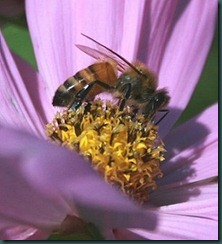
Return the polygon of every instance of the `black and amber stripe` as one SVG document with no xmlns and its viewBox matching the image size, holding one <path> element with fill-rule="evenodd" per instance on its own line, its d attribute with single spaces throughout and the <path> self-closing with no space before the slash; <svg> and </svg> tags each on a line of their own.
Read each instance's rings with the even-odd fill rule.
<svg viewBox="0 0 222 244">
<path fill-rule="evenodd" d="M 107 84 L 112 83 L 117 80 L 116 73 L 113 66 L 108 62 L 99 62 L 91 65 L 84 69 L 79 71 L 73 76 L 67 79 L 63 84 L 59 86 L 54 96 L 53 101 L 53 106 L 61 106 L 68 107 L 75 101 L 75 97 L 78 92 L 85 88 L 96 81 L 100 81 Z M 87 96 L 88 97 L 82 98 L 85 100 L 89 99 L 90 101 L 97 94 L 101 92 L 105 89 L 100 86 L 101 87 L 94 87 L 94 85 Z"/>
</svg>

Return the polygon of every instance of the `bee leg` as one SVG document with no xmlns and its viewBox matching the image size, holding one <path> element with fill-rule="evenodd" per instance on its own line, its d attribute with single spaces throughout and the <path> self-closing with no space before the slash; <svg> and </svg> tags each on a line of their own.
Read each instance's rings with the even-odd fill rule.
<svg viewBox="0 0 222 244">
<path fill-rule="evenodd" d="M 93 86 L 94 83 L 92 83 L 87 85 L 82 89 L 75 95 L 75 99 L 74 101 L 69 108 L 69 110 L 78 109 L 81 105 L 84 99 L 87 95 Z"/>
<path fill-rule="evenodd" d="M 123 86 L 123 97 L 120 102 L 119 109 L 122 110 L 123 110 L 123 109 L 125 106 L 126 100 L 130 97 L 131 93 L 131 85 L 132 84 L 128 83 L 127 84 Z"/>
<path fill-rule="evenodd" d="M 164 112 L 163 116 L 156 122 L 155 121 L 155 125 L 157 125 L 166 117 L 169 112 L 169 110 L 167 109 L 163 109 L 158 111 L 159 112 Z"/>
<path fill-rule="evenodd" d="M 95 84 L 96 84 L 103 88 L 107 90 L 109 90 L 113 89 L 113 87 L 105 83 L 98 80 L 96 80 L 88 84 L 75 95 L 75 100 L 71 105 L 69 108 L 70 110 L 74 109 L 78 109 L 81 105 L 83 101 L 86 97 L 87 95 Z"/>
</svg>

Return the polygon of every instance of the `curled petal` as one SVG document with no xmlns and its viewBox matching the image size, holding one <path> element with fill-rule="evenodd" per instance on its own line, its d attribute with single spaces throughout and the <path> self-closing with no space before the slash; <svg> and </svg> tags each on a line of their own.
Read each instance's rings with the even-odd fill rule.
<svg viewBox="0 0 222 244">
<path fill-rule="evenodd" d="M 5 229 L 16 224 L 26 225 L 48 231 L 58 228 L 67 215 L 73 215 L 81 217 L 87 222 L 91 222 L 102 228 L 110 228 L 123 226 L 128 227 L 133 227 L 140 226 L 144 228 L 151 229 L 155 228 L 155 213 L 149 211 L 144 215 L 143 209 L 135 205 L 108 184 L 91 168 L 89 164 L 80 157 L 65 149 L 40 140 L 22 132 L 18 132 L 14 130 L 1 127 L 0 132 L 2 138 L 7 138 L 8 143 L 1 141 L 0 146 L 1 169 L 0 172 L 0 212 L 2 229 L 5 222 Z"/>
</svg>

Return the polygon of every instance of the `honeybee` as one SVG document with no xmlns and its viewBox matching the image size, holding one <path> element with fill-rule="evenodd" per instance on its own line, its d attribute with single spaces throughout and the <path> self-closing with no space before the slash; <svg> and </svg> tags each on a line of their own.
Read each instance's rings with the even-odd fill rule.
<svg viewBox="0 0 222 244">
<path fill-rule="evenodd" d="M 158 122 L 159 123 L 167 114 L 169 110 L 163 109 L 168 105 L 170 98 L 166 89 L 167 88 L 157 89 L 157 78 L 153 72 L 142 63 L 136 62 L 131 63 L 121 56 L 112 50 L 88 36 L 81 34 L 97 44 L 101 50 L 94 49 L 83 45 L 75 45 L 81 50 L 99 61 L 78 72 L 73 76 L 67 79 L 63 84 L 59 86 L 55 93 L 52 104 L 55 106 L 67 107 L 70 109 L 76 109 L 81 105 L 83 101 L 92 101 L 96 95 L 104 91 L 110 91 L 115 97 L 119 99 L 119 106 L 121 110 L 125 106 L 129 106 L 137 113 L 142 113 L 149 119 L 154 120 L 156 114 L 159 110 L 166 113 Z M 118 71 L 122 72 L 118 78 Z"/>
</svg>

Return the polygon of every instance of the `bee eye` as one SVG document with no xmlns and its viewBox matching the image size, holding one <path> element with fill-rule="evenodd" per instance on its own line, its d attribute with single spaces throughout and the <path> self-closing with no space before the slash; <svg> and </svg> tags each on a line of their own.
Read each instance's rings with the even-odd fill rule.
<svg viewBox="0 0 222 244">
<path fill-rule="evenodd" d="M 160 108 L 165 106 L 168 102 L 169 101 L 169 97 L 167 96 L 165 92 L 161 92 L 157 93 L 151 100 L 152 105 L 153 103 L 152 107 L 153 105 L 153 109 L 160 109 Z"/>
<path fill-rule="evenodd" d="M 160 105 L 164 102 L 165 98 L 162 93 L 157 94 L 154 98 L 155 102 L 157 106 L 162 106 Z"/>
</svg>

